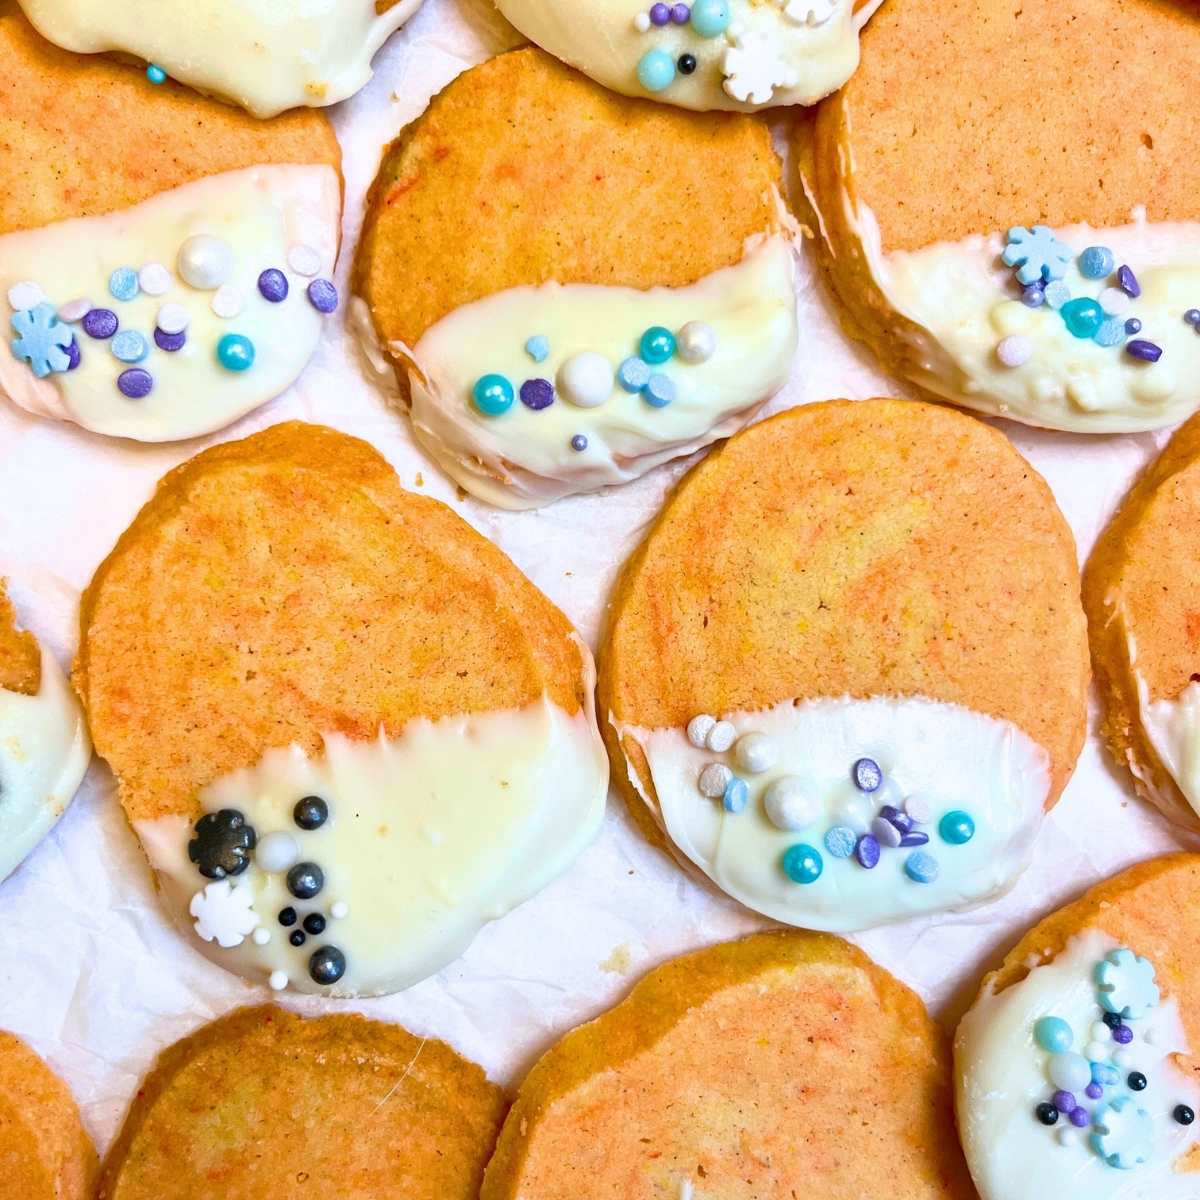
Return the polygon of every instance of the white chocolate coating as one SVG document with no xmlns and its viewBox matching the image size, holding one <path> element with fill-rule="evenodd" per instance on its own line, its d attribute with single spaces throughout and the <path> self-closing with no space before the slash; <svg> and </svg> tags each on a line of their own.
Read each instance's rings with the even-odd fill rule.
<svg viewBox="0 0 1200 1200">
<path fill-rule="evenodd" d="M 929 392 L 966 407 L 1038 426 L 1085 433 L 1139 432 L 1177 423 L 1200 407 L 1200 336 L 1183 319 L 1183 312 L 1200 305 L 1200 222 L 1148 223 L 1141 213 L 1126 227 L 1098 230 L 1080 225 L 1053 231 L 1077 255 L 1090 246 L 1103 245 L 1114 251 L 1117 265 L 1130 264 L 1143 291 L 1121 316 L 1138 318 L 1143 324 L 1138 336 L 1163 348 L 1161 360 L 1150 365 L 1127 354 L 1123 343 L 1108 348 L 1071 334 L 1059 312 L 1047 305 L 1031 309 L 1021 302 L 1012 271 L 998 260 L 1005 243 L 1000 233 L 910 251 L 883 253 L 875 217 L 863 207 L 853 213 L 873 279 L 894 312 L 906 320 L 897 322 L 892 334 L 907 343 L 906 374 Z M 1063 278 L 1073 297 L 1097 298 L 1109 282 L 1082 278 L 1074 260 Z M 996 352 L 1001 340 L 1015 335 L 1030 338 L 1033 351 L 1016 366 L 1006 366 Z"/>
<path fill-rule="evenodd" d="M 0 880 L 6 878 L 61 818 L 85 775 L 91 758 L 91 746 L 79 705 L 56 659 L 43 647 L 41 654 L 41 680 L 38 693 L 32 696 L 0 689 Z"/>
<path fill-rule="evenodd" d="M 726 893 L 760 913 L 790 925 L 829 931 L 852 931 L 929 912 L 969 908 L 996 897 L 1011 886 L 1027 864 L 1051 786 L 1047 753 L 1012 724 L 957 706 L 921 698 L 788 700 L 762 712 L 726 714 L 740 734 L 758 730 L 771 738 L 779 755 L 770 771 L 744 776 L 751 789 L 746 810 L 732 815 L 698 791 L 697 780 L 705 765 L 720 756 L 690 744 L 683 729 L 646 729 L 615 725 L 619 733 L 638 742 L 645 754 L 665 829 L 678 851 Z M 940 872 L 933 883 L 916 883 L 904 873 L 909 848 L 883 849 L 879 865 L 868 871 L 855 860 L 834 858 L 822 840 L 828 828 L 842 824 L 864 834 L 883 803 L 899 807 L 902 796 L 917 793 L 933 807 L 928 844 L 919 848 L 937 858 Z M 813 825 L 803 830 L 783 830 L 770 821 L 762 803 L 769 784 L 786 775 L 808 782 Z M 780 867 L 785 850 L 796 844 L 812 845 L 823 858 L 823 874 L 813 884 L 794 884 Z M 964 845 L 947 845 L 936 829 L 946 811 L 967 810 L 977 825 L 974 837 Z M 850 766 L 865 755 L 880 763 L 888 782 L 876 796 L 858 792 L 850 778 Z M 630 780 L 640 793 L 642 787 L 631 768 Z"/>
<path fill-rule="evenodd" d="M 1150 700 L 1146 681 L 1137 674 L 1139 698 L 1139 719 L 1154 750 L 1189 804 L 1200 815 L 1200 683 L 1193 681 L 1175 698 Z"/>
<path fill-rule="evenodd" d="M 158 877 L 166 902 L 193 945 L 217 963 L 263 984 L 279 971 L 296 990 L 336 996 L 394 993 L 434 974 L 461 954 L 484 924 L 501 917 L 562 873 L 595 836 L 603 815 L 608 781 L 607 759 L 590 710 L 570 716 L 546 699 L 524 709 L 409 723 L 397 737 L 357 743 L 335 733 L 324 737 L 325 752 L 310 759 L 296 747 L 269 751 L 255 768 L 233 773 L 203 790 L 200 803 L 207 813 L 228 807 L 242 812 L 260 838 L 279 831 L 295 837 L 301 862 L 316 862 L 325 873 L 325 887 L 311 901 L 289 895 L 284 874 L 265 872 L 255 861 L 231 882 L 254 893 L 252 908 L 271 937 L 263 944 L 251 937 L 227 948 L 197 936 L 190 905 L 209 882 L 188 859 L 189 821 L 175 816 L 138 824 L 137 832 Z M 290 904 L 301 916 L 318 911 L 328 919 L 325 931 L 297 949 L 288 943 L 291 929 L 280 926 L 275 916 Z M 333 987 L 317 986 L 308 974 L 309 956 L 327 944 L 344 952 L 348 970 Z M 291 817 L 296 801 L 312 794 L 327 800 L 327 822 L 313 832 L 299 829 Z"/>
<path fill-rule="evenodd" d="M 134 55 L 160 67 L 173 78 L 237 104 L 261 118 L 298 106 L 324 107 L 354 94 L 371 78 L 370 61 L 386 39 L 418 10 L 421 0 L 402 0 L 384 13 L 377 13 L 375 0 L 174 0 L 19 0 L 28 17 L 43 36 L 69 50 L 86 53 L 118 51 Z"/>
<path fill-rule="evenodd" d="M 306 299 L 307 278 L 289 273 L 290 295 L 280 304 L 269 304 L 259 293 L 256 280 L 266 267 L 287 271 L 287 250 L 300 243 L 318 250 L 324 275 L 332 273 L 340 230 L 340 182 L 332 166 L 280 165 L 249 168 L 212 176 L 169 190 L 127 209 L 0 236 L 0 295 L 17 282 L 36 281 L 56 307 L 83 296 L 117 314 L 123 330 L 138 330 L 152 346 L 148 358 L 138 365 L 154 375 L 154 390 L 142 400 L 130 400 L 116 387 L 117 376 L 130 365 L 116 361 L 109 342 L 90 338 L 78 323 L 71 325 L 82 355 L 78 369 L 39 378 L 10 352 L 8 321 L 0 351 L 0 393 L 31 413 L 76 423 L 94 432 L 149 442 L 177 440 L 216 431 L 284 391 L 301 373 L 319 342 L 324 319 Z M 179 249 L 193 234 L 215 235 L 234 249 L 234 272 L 228 283 L 240 291 L 244 306 L 234 319 L 220 318 L 212 309 L 215 292 L 194 290 L 175 271 Z M 127 303 L 111 297 L 107 282 L 112 271 L 125 265 L 138 272 L 146 263 L 164 264 L 173 274 L 168 291 L 152 296 L 143 292 Z M 172 354 L 154 347 L 153 334 L 158 312 L 165 305 L 181 305 L 189 319 L 185 348 Z M 244 334 L 255 344 L 256 358 L 251 369 L 233 374 L 217 362 L 216 345 L 225 333 Z"/>
<path fill-rule="evenodd" d="M 1172 1119 L 1173 1108 L 1181 1102 L 1200 1112 L 1200 1089 L 1175 1063 L 1173 1054 L 1189 1052 L 1175 999 L 1169 998 L 1132 1026 L 1136 1036 L 1119 1068 L 1122 1076 L 1135 1069 L 1148 1077 L 1147 1089 L 1135 1094 L 1118 1085 L 1117 1092 L 1134 1095 L 1154 1119 L 1154 1147 L 1150 1160 L 1129 1170 L 1111 1167 L 1091 1148 L 1088 1129 L 1074 1129 L 1063 1119 L 1052 1129 L 1037 1122 L 1033 1110 L 1054 1094 L 1045 1069 L 1049 1055 L 1034 1042 L 1034 1025 L 1044 1015 L 1065 1019 L 1076 1034 L 1075 1050 L 1083 1050 L 1087 1031 L 1099 1017 L 1093 968 L 1119 943 L 1094 928 L 1074 937 L 1053 961 L 1034 968 L 1024 980 L 996 995 L 986 990 L 963 1019 L 956 1038 L 957 1111 L 961 1137 L 973 1178 L 983 1200 L 1190 1200 L 1200 1196 L 1200 1174 L 1176 1172 L 1175 1164 L 1200 1137 L 1200 1125 L 1181 1126 Z"/>
<path fill-rule="evenodd" d="M 391 353 L 408 360 L 414 430 L 423 447 L 464 489 L 501 508 L 532 508 L 564 496 L 626 482 L 669 460 L 687 455 L 739 429 L 786 382 L 798 338 L 792 242 L 782 233 L 763 240 L 740 263 L 681 288 L 636 289 L 579 284 L 512 288 L 459 308 L 432 326 L 412 349 L 393 344 Z M 553 382 L 563 362 L 582 352 L 600 352 L 615 370 L 637 351 L 642 332 L 657 324 L 676 332 L 693 320 L 709 324 L 716 333 L 716 351 L 706 362 L 688 363 L 679 356 L 651 370 L 668 375 L 678 387 L 675 401 L 660 409 L 615 383 L 606 402 L 584 409 L 558 396 L 550 407 L 534 412 L 517 399 L 507 412 L 495 418 L 480 414 L 471 399 L 475 381 L 487 374 L 502 373 L 518 392 L 523 381 L 538 377 Z M 537 364 L 524 349 L 528 339 L 539 334 L 549 339 L 551 356 Z M 570 446 L 574 435 L 586 436 L 588 447 L 580 453 Z"/>
</svg>

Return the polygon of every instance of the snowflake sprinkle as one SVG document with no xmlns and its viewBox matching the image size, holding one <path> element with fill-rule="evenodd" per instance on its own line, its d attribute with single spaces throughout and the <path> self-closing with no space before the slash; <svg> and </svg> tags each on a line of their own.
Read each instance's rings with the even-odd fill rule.
<svg viewBox="0 0 1200 1200">
<path fill-rule="evenodd" d="M 36 377 L 43 378 L 52 373 L 66 372 L 71 367 L 71 357 L 68 350 L 75 338 L 71 329 L 60 321 L 53 306 L 46 301 L 30 309 L 17 312 L 11 318 L 11 324 L 17 335 L 11 342 L 12 354 L 18 359 L 28 363 Z"/>
<path fill-rule="evenodd" d="M 195 931 L 204 941 L 215 941 L 223 948 L 232 948 L 241 944 L 259 925 L 259 917 L 252 907 L 254 898 L 252 890 L 245 886 L 234 886 L 227 878 L 210 884 L 192 897 L 189 910 L 195 921 Z"/>
<path fill-rule="evenodd" d="M 1011 267 L 1017 267 L 1017 280 L 1025 286 L 1039 279 L 1046 281 L 1061 279 L 1074 258 L 1073 251 L 1055 237 L 1051 229 L 1043 225 L 1037 225 L 1031 228 L 1013 227 L 1007 232 L 1007 243 L 1002 256 L 1004 263 Z"/>
<path fill-rule="evenodd" d="M 785 61 L 775 46 L 771 34 L 763 32 L 748 32 L 737 35 L 733 46 L 726 50 L 722 67 L 725 78 L 724 89 L 731 97 L 743 103 L 764 104 L 770 101 L 776 89 L 794 87 L 799 81 L 798 73 Z"/>
<path fill-rule="evenodd" d="M 1131 1097 L 1126 1095 L 1118 1097 L 1095 1113 L 1091 1142 L 1096 1153 L 1111 1167 L 1128 1170 L 1146 1162 L 1153 1152 L 1155 1135 L 1153 1117 Z"/>
<path fill-rule="evenodd" d="M 1096 966 L 1095 975 L 1100 1006 L 1129 1020 L 1141 1019 L 1160 1003 L 1160 992 L 1155 981 L 1155 968 L 1146 958 L 1135 955 L 1131 950 L 1123 948 L 1112 951 Z"/>
</svg>

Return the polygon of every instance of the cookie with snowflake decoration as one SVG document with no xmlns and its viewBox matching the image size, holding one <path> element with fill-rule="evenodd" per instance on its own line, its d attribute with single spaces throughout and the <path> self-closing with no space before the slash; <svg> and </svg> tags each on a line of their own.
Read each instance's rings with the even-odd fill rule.
<svg viewBox="0 0 1200 1200">
<path fill-rule="evenodd" d="M 1045 811 L 1055 803 L 1073 770 L 1086 728 L 1087 649 L 1073 538 L 1045 483 L 999 432 L 948 408 L 908 400 L 831 401 L 787 411 L 738 434 L 685 477 L 618 579 L 600 654 L 599 710 L 616 781 L 640 826 L 684 865 L 751 909 L 792 926 L 843 931 L 984 903 L 1012 887 L 1029 860 Z"/>
<path fill-rule="evenodd" d="M 1184 1200 L 1198 1193 L 1200 1090 L 1195 1052 L 1200 1042 L 1200 939 L 1188 921 L 1164 921 L 1164 914 L 1189 911 L 1200 897 L 1200 855 L 1180 854 L 1141 864 L 1102 883 L 1030 930 L 985 980 L 978 997 L 958 1028 L 955 1044 L 956 1100 L 959 1131 L 981 1200 L 1055 1200 L 1064 1196 L 1128 1197 L 1132 1200 Z"/>
<path fill-rule="evenodd" d="M 561 613 L 495 548 L 440 503 L 404 491 L 390 465 L 366 443 L 322 427 L 291 422 L 207 451 L 171 472 L 99 569 L 83 598 L 81 646 L 74 677 L 99 751 L 114 770 L 121 802 L 155 872 L 162 900 L 190 943 L 218 963 L 260 984 L 339 997 L 394 992 L 433 974 L 463 952 L 481 927 L 519 904 L 567 869 L 600 827 L 607 789 L 607 763 L 594 720 L 592 656 Z"/>
<path fill-rule="evenodd" d="M 23 1200 L 92 1200 L 97 1164 L 94 1148 L 80 1121 L 78 1109 L 70 1090 L 29 1046 L 13 1034 L 0 1030 L 0 1173 L 6 1195 Z"/>
<path fill-rule="evenodd" d="M 839 88 L 852 74 L 859 61 L 859 32 L 881 0 L 694 0 L 690 3 L 657 3 L 647 0 L 498 0 L 498 7 L 517 28 L 538 45 L 616 92 L 698 110 L 732 109 L 746 112 L 784 105 L 811 104 Z"/>
<path fill-rule="evenodd" d="M 38 37 L 12 0 L 0 4 L 0 71 L 5 131 L 0 153 L 0 395 L 31 414 L 74 423 L 97 433 L 149 442 L 177 440 L 215 431 L 288 389 L 307 364 L 339 299 L 330 278 L 338 250 L 341 202 L 340 150 L 326 118 L 306 111 L 263 122 L 171 83 L 155 88 L 128 64 L 65 52 Z"/>
<path fill-rule="evenodd" d="M 801 126 L 797 143 L 811 227 L 849 333 L 872 346 L 886 369 L 940 399 L 1035 426 L 1092 433 L 1144 430 L 1175 424 L 1200 407 L 1200 331 L 1186 314 L 1200 307 L 1200 162 L 1192 152 L 1200 76 L 1182 66 L 1200 58 L 1200 19 L 1192 6 L 1150 0 L 1011 3 L 1007 0 L 908 0 L 885 6 L 864 32 L 862 65 L 851 81 Z M 1030 98 L 1049 83 L 1072 101 L 1060 111 Z M 912 80 L 936 81 L 933 94 Z"/>
<path fill-rule="evenodd" d="M 351 1015 L 304 1018 L 273 1006 L 239 1009 L 164 1050 L 142 1084 L 104 1165 L 96 1200 L 188 1200 L 213 1191 L 214 1163 L 219 1163 L 220 1195 L 226 1200 L 295 1199 L 335 1195 L 341 1200 L 474 1200 L 506 1106 L 500 1089 L 487 1081 L 482 1070 L 440 1041 L 413 1036 L 401 1027 Z"/>
<path fill-rule="evenodd" d="M 64 49 L 84 53 L 109 52 L 145 63 L 144 89 L 147 94 L 170 78 L 237 105 L 263 119 L 298 106 L 319 107 L 333 104 L 355 94 L 371 78 L 371 60 L 385 41 L 419 9 L 422 0 L 347 0 L 334 4 L 306 4 L 298 0 L 240 0 L 234 6 L 220 0 L 194 0 L 168 9 L 153 0 L 135 0 L 116 5 L 99 0 L 18 0 L 26 15 L 42 35 Z"/>
<path fill-rule="evenodd" d="M 356 323 L 383 375 L 401 377 L 418 442 L 460 486 L 492 504 L 521 509 L 633 479 L 660 464 L 695 451 L 740 428 L 787 379 L 797 339 L 791 222 L 780 192 L 780 165 L 766 128 L 749 116 L 684 113 L 612 94 L 535 48 L 500 56 L 456 78 L 387 151 L 371 192 L 354 274 Z"/>
<path fill-rule="evenodd" d="M 674 1197 L 863 1196 L 876 1194 L 880 1162 L 889 1164 L 889 1190 L 905 1200 L 965 1200 L 970 1188 L 952 1126 L 948 1046 L 915 994 L 849 944 L 831 936 L 773 931 L 683 956 L 652 970 L 617 1007 L 570 1033 L 542 1057 L 522 1083 L 486 1175 L 480 1200 Z"/>
</svg>

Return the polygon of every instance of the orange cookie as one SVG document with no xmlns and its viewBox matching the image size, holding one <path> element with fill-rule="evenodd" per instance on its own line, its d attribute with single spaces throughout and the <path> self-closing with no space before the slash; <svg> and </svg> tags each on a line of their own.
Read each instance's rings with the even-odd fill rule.
<svg viewBox="0 0 1200 1200">
<path fill-rule="evenodd" d="M 958 1122 L 967 1158 L 982 1200 L 1118 1200 L 1188 1200 L 1200 1193 L 1197 1111 L 1200 1107 L 1199 1061 L 1191 1055 L 1200 1037 L 1200 938 L 1193 923 L 1176 919 L 1200 902 L 1200 856 L 1188 854 L 1143 863 L 1099 885 L 1031 930 L 984 981 L 979 997 L 960 1025 L 955 1046 Z"/>
<path fill-rule="evenodd" d="M 776 931 L 683 956 L 651 972 L 618 1007 L 569 1034 L 535 1065 L 518 1093 L 486 1175 L 480 1200 L 625 1200 L 630 1197 L 718 1197 L 729 1200 L 800 1196 L 823 1200 L 876 1195 L 885 1163 L 888 1193 L 900 1200 L 966 1200 L 972 1194 L 952 1127 L 948 1050 L 917 996 L 849 944 L 829 936 Z"/>
<path fill-rule="evenodd" d="M 772 918 L 804 927 L 843 930 L 985 902 L 1010 887 L 1026 864 L 1045 809 L 1054 804 L 1073 769 L 1085 732 L 1087 652 L 1073 539 L 1045 484 L 999 432 L 949 409 L 904 400 L 832 401 L 787 411 L 740 434 L 687 475 L 618 580 L 601 655 L 599 709 L 616 779 L 643 828 L 731 896 Z"/>
<path fill-rule="evenodd" d="M 307 1019 L 272 1006 L 237 1010 L 164 1051 L 139 1090 L 124 1125 L 105 1162 L 96 1200 L 193 1200 L 202 1195 L 227 1200 L 305 1200 L 321 1195 L 346 1200 L 474 1200 L 506 1106 L 499 1089 L 487 1081 L 482 1070 L 439 1041 L 414 1037 L 402 1028 L 350 1014 Z"/>
</svg>

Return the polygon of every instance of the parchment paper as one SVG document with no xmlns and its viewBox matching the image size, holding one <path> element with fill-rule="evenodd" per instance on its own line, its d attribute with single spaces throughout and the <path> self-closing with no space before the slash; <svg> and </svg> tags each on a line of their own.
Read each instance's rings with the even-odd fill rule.
<svg viewBox="0 0 1200 1200">
<path fill-rule="evenodd" d="M 206 447 L 293 417 L 325 423 L 368 439 L 390 459 L 405 484 L 447 501 L 497 544 L 569 615 L 593 647 L 611 580 L 689 460 L 610 493 L 559 502 L 540 512 L 508 514 L 464 500 L 415 447 L 407 422 L 366 379 L 357 349 L 338 317 L 303 377 L 288 394 L 210 439 L 154 448 L 108 440 L 23 414 L 0 401 L 0 563 L 23 621 L 66 661 L 75 651 L 78 594 L 165 471 Z M 116 803 L 108 770 L 97 760 L 66 819 L 0 891 L 0 1025 L 26 1037 L 71 1084 L 101 1151 L 111 1142 L 133 1091 L 160 1049 L 233 1007 L 272 997 L 209 963 L 171 928 L 155 901 L 149 871 Z M 733 937 L 766 923 L 693 881 L 634 832 L 619 800 L 613 800 L 599 839 L 567 875 L 517 911 L 486 929 L 460 961 L 407 993 L 351 1007 L 448 1041 L 510 1087 L 560 1034 L 613 1004 L 650 966 L 686 950 Z M 877 960 L 919 991 L 936 1013 L 951 1021 L 969 1000 L 981 971 L 1033 921 L 1092 883 L 1133 861 L 1185 846 L 1188 840 L 1139 803 L 1090 736 L 1070 787 L 1044 827 L 1035 861 L 1012 894 L 982 911 L 882 928 L 855 939 Z M 346 214 L 338 282 L 344 297 L 365 194 L 383 146 L 459 71 L 521 41 L 486 0 L 428 0 L 424 9 L 377 57 L 375 79 L 360 95 L 331 111 L 345 152 Z M 1082 558 L 1139 467 L 1166 441 L 1166 434 L 1091 439 L 1005 426 L 1005 431 L 1049 482 L 1074 530 Z M 842 336 L 808 257 L 800 271 L 801 346 L 790 384 L 767 411 L 825 398 L 906 393 Z M 308 1012 L 324 1012 L 332 1002 L 288 997 L 283 1002 Z"/>
</svg>

